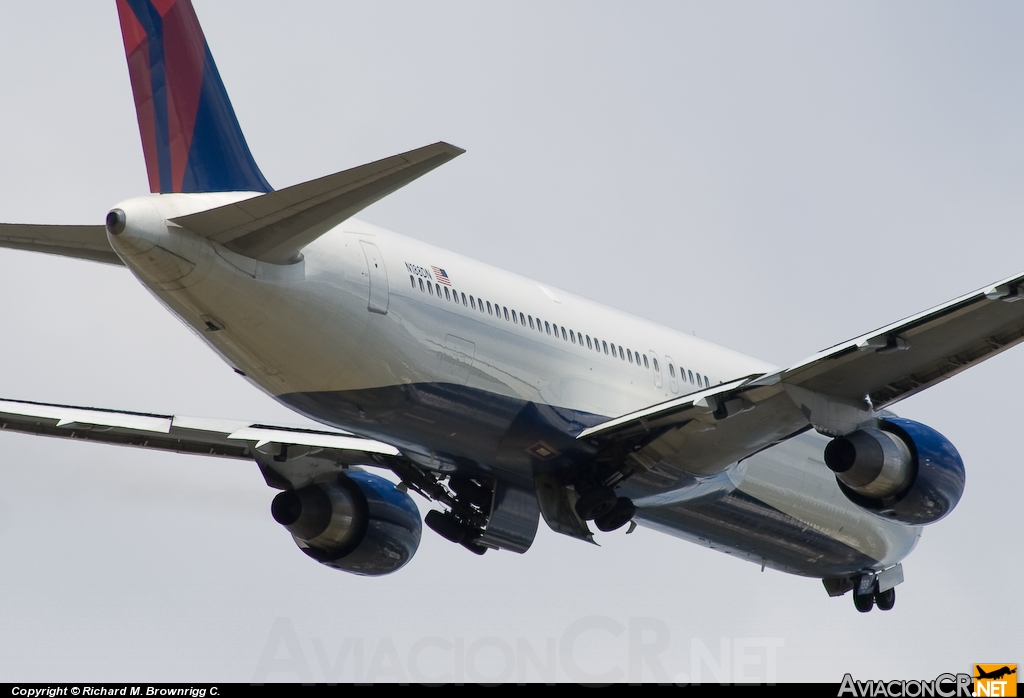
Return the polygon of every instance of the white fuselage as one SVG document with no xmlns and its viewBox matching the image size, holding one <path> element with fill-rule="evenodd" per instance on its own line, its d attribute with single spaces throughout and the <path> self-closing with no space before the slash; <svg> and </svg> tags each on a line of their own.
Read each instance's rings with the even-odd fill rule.
<svg viewBox="0 0 1024 698">
<path fill-rule="evenodd" d="M 462 256 L 352 219 L 305 247 L 301 259 L 290 265 L 269 265 L 237 255 L 165 220 L 252 196 L 241 194 L 155 195 L 120 203 L 130 225 L 123 234 L 109 238 L 113 247 L 144 285 L 236 369 L 273 397 L 321 422 L 392 442 L 423 466 L 445 471 L 468 461 L 513 479 L 530 480 L 529 461 L 507 444 L 533 438 L 567 444 L 587 426 L 718 383 L 775 369 L 770 364 Z M 661 530 L 792 572 L 823 577 L 892 565 L 912 550 L 920 529 L 880 519 L 847 501 L 820 458 L 825 439 L 809 432 L 756 455 L 707 480 L 681 473 L 670 487 L 639 486 L 629 493 L 639 507 L 638 520 Z M 772 540 L 790 536 L 791 545 Z"/>
</svg>

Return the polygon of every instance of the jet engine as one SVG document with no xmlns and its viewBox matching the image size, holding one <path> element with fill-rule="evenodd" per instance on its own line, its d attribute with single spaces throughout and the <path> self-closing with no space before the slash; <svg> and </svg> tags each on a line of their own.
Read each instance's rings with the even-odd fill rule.
<svg viewBox="0 0 1024 698">
<path fill-rule="evenodd" d="M 915 525 L 932 523 L 944 517 L 956 506 L 964 490 L 965 472 L 962 460 L 955 448 L 944 436 L 923 424 L 901 418 L 890 418 L 879 421 L 875 427 L 864 428 L 830 441 L 824 452 L 825 463 L 835 473 L 840 488 L 851 501 L 878 514 L 909 524 Z"/>
<path fill-rule="evenodd" d="M 419 511 L 411 497 L 384 478 L 361 471 L 350 471 L 329 482 L 320 482 L 293 490 L 283 491 L 274 498 L 271 509 L 274 519 L 290 532 L 298 546 L 309 556 L 325 565 L 351 573 L 368 576 L 384 575 L 400 569 L 414 556 L 419 544 L 422 527 Z"/>
</svg>

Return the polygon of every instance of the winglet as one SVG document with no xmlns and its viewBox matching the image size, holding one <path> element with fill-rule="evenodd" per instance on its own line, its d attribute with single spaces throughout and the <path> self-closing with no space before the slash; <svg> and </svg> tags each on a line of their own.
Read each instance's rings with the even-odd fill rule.
<svg viewBox="0 0 1024 698">
<path fill-rule="evenodd" d="M 190 0 L 116 0 L 151 190 L 155 193 L 235 191 L 268 192 L 272 190 L 253 159 L 239 125 Z"/>
</svg>

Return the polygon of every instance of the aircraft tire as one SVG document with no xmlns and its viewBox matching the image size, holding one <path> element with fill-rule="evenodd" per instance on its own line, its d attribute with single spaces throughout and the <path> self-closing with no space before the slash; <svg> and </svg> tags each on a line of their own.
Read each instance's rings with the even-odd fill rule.
<svg viewBox="0 0 1024 698">
<path fill-rule="evenodd" d="M 608 487 L 601 487 L 588 490 L 581 494 L 575 505 L 575 509 L 580 518 L 587 521 L 596 519 L 608 513 L 616 506 L 618 499 L 614 491 Z"/>
<path fill-rule="evenodd" d="M 874 606 L 875 598 L 875 594 L 868 594 L 862 595 L 854 593 L 853 598 L 856 609 L 862 613 L 870 612 Z"/>
<path fill-rule="evenodd" d="M 896 595 L 895 587 L 891 588 L 891 589 L 875 594 L 874 600 L 880 611 L 889 611 L 894 607 Z"/>
<path fill-rule="evenodd" d="M 477 555 L 483 555 L 488 551 L 488 547 L 483 545 L 478 542 L 476 537 L 470 537 L 460 543 L 462 546 L 471 552 Z"/>
<path fill-rule="evenodd" d="M 452 515 L 436 510 L 430 510 L 426 515 L 423 522 L 430 528 L 444 538 L 456 544 L 463 544 L 467 537 L 468 533 L 464 525 L 457 521 Z"/>
<path fill-rule="evenodd" d="M 632 519 L 636 512 L 636 506 L 627 498 L 623 497 L 619 497 L 611 510 L 605 514 L 596 518 L 595 523 L 596 527 L 603 532 L 610 532 L 622 527 Z"/>
</svg>

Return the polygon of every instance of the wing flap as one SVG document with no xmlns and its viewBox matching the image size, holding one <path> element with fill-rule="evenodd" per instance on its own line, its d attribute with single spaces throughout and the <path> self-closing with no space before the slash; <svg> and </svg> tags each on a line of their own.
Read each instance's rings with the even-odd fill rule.
<svg viewBox="0 0 1024 698">
<path fill-rule="evenodd" d="M 30 251 L 75 258 L 115 265 L 123 266 L 122 262 L 110 246 L 104 226 L 98 225 L 46 225 L 24 224 L 0 224 L 0 247 Z"/>
<path fill-rule="evenodd" d="M 440 142 L 435 144 L 321 178 L 217 208 L 173 219 L 174 223 L 221 244 L 234 252 L 266 262 L 281 264 L 294 260 L 302 248 L 318 237 L 368 206 L 464 152 L 460 148 Z"/>
<path fill-rule="evenodd" d="M 268 460 L 283 464 L 290 460 L 288 449 L 292 448 L 292 456 L 316 454 L 334 463 L 356 464 L 378 456 L 391 457 L 400 456 L 399 450 L 388 444 L 345 433 L 280 426 L 261 425 L 244 422 L 108 410 L 32 402 L 0 400 L 0 429 L 24 433 L 191 454 L 206 455 L 257 461 Z M 274 469 L 287 470 L 282 465 Z"/>
<path fill-rule="evenodd" d="M 707 476 L 719 473 L 738 461 L 809 428 L 811 424 L 778 383 L 767 385 L 757 383 L 758 376 L 750 376 L 631 413 L 584 430 L 577 438 L 594 442 L 601 452 L 598 458 L 627 459 L 632 465 L 634 480 L 646 482 L 654 489 L 669 491 L 691 484 L 694 476 Z"/>
<path fill-rule="evenodd" d="M 774 375 L 773 379 L 843 401 L 858 401 L 867 396 L 876 410 L 881 409 L 942 381 L 1007 349 L 1024 340 L 1024 303 L 1014 302 L 1024 298 L 1024 275 L 1018 275 L 908 318 L 832 347 Z"/>
<path fill-rule="evenodd" d="M 719 407 L 719 398 L 726 399 L 742 386 L 761 376 L 754 376 L 734 381 L 651 406 L 596 425 L 582 431 L 577 438 L 582 439 L 595 438 L 600 439 L 633 433 L 648 432 L 668 426 L 676 425 L 697 417 L 711 415 Z"/>
</svg>

